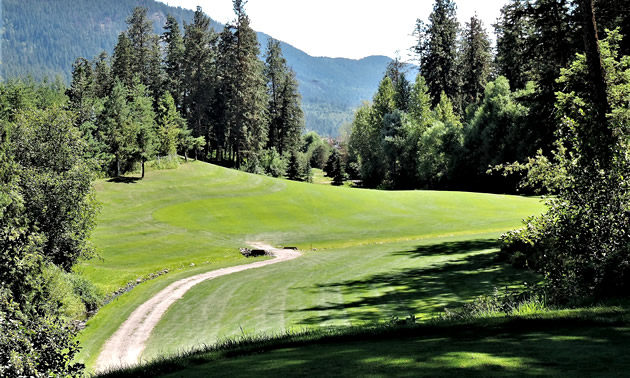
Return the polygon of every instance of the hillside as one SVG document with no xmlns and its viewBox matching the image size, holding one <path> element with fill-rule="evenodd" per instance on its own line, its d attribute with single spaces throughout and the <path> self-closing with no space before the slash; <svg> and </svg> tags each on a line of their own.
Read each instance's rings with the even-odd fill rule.
<svg viewBox="0 0 630 378">
<path fill-rule="evenodd" d="M 517 284 L 531 280 L 531 275 L 497 263 L 492 257 L 496 247 L 496 237 L 503 231 L 519 225 L 521 218 L 543 210 L 540 200 L 522 197 L 467 193 L 418 191 L 388 192 L 315 185 L 268 178 L 195 162 L 181 165 L 177 170 L 148 172 L 147 177 L 134 183 L 98 182 L 98 199 L 104 205 L 92 239 L 101 257 L 81 264 L 79 270 L 108 294 L 129 282 L 169 268 L 168 274 L 142 284 L 107 305 L 91 320 L 81 336 L 84 359 L 91 365 L 105 341 L 138 305 L 177 279 L 219 268 L 252 262 L 238 254 L 238 248 L 255 241 L 300 247 L 304 254 L 301 258 L 269 267 L 219 278 L 199 284 L 169 309 L 148 341 L 145 358 L 242 333 L 275 332 L 291 327 L 359 324 L 385 320 L 394 315 L 427 317 L 447 305 L 461 302 L 491 291 L 493 287 Z M 189 317 L 200 313 L 215 320 L 194 326 Z"/>
<path fill-rule="evenodd" d="M 0 58 L 2 63 L 0 75 L 4 78 L 22 77 L 31 74 L 35 79 L 50 78 L 60 75 L 64 80 L 69 81 L 72 64 L 77 57 L 93 58 L 104 50 L 111 54 L 119 33 L 127 28 L 125 20 L 135 6 L 146 6 L 155 24 L 156 32 L 160 33 L 168 13 L 173 14 L 180 22 L 192 20 L 193 11 L 172 7 L 154 0 L 107 0 L 96 2 L 88 0 L 59 0 L 42 2 L 38 0 L 3 0 L 2 5 L 2 54 Z M 307 129 L 316 131 L 321 134 L 335 136 L 341 124 L 351 121 L 353 109 L 364 100 L 371 99 L 390 59 L 382 56 L 369 57 L 359 60 L 336 58 L 313 57 L 284 42 L 281 47 L 289 63 L 297 73 L 305 111 Z M 263 50 L 266 45 L 267 35 L 259 33 L 259 41 Z M 219 31 L 223 26 L 213 21 L 212 27 Z"/>
</svg>

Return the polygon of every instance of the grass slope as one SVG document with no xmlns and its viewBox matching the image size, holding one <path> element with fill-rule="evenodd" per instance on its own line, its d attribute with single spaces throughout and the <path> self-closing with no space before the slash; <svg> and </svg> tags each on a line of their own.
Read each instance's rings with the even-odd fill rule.
<svg viewBox="0 0 630 378">
<path fill-rule="evenodd" d="M 192 290 L 186 298 L 171 309 L 150 340 L 148 355 L 155 355 L 161 345 L 169 345 L 169 350 L 232 335 L 242 327 L 250 331 L 284 328 L 297 325 L 346 324 L 382 319 L 394 313 L 428 314 L 447 304 L 468 299 L 496 285 L 515 283 L 523 280 L 492 261 L 490 253 L 499 232 L 519 225 L 522 218 L 543 210 L 539 200 L 521 197 L 465 193 L 417 191 L 387 192 L 305 184 L 251 175 L 197 162 L 183 165 L 176 170 L 149 172 L 144 180 L 125 183 L 97 182 L 98 198 L 103 207 L 93 239 L 102 258 L 83 263 L 79 269 L 104 290 L 110 292 L 137 278 L 167 268 L 172 271 L 169 275 L 143 284 L 106 306 L 91 320 L 81 336 L 85 348 L 82 359 L 92 363 L 102 344 L 137 304 L 176 278 L 224 266 L 248 262 L 236 250 L 248 241 L 264 241 L 277 245 L 297 245 L 304 249 L 319 248 L 298 260 L 258 271 L 244 272 L 204 283 Z M 194 308 L 205 321 L 183 320 Z"/>
<path fill-rule="evenodd" d="M 382 326 L 296 332 L 277 336 L 243 337 L 226 341 L 199 351 L 161 358 L 138 368 L 119 370 L 106 375 L 108 377 L 198 377 L 215 376 L 219 377 L 336 376 L 414 377 L 419 376 L 587 376 L 604 377 L 625 375 L 630 365 L 626 356 L 630 340 L 630 314 L 626 305 L 574 310 L 547 310 L 527 311 L 507 317 L 498 314 L 461 322 L 439 320 L 411 326 Z"/>
</svg>

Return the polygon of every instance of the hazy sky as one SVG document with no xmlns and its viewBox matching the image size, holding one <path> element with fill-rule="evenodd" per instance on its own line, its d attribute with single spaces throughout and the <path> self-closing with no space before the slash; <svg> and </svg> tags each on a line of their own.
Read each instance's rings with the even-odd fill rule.
<svg viewBox="0 0 630 378">
<path fill-rule="evenodd" d="M 398 50 L 402 58 L 406 59 L 409 47 L 414 44 L 414 39 L 411 35 L 417 18 L 427 20 L 433 6 L 434 0 L 249 0 L 245 9 L 250 18 L 254 29 L 268 34 L 275 38 L 288 43 L 314 56 L 341 57 L 358 59 L 371 55 L 385 55 L 393 58 Z M 459 21 L 463 25 L 476 11 L 493 39 L 491 24 L 495 22 L 501 8 L 508 0 L 457 0 Z M 170 5 L 193 9 L 199 4 L 205 13 L 219 22 L 226 23 L 234 18 L 231 0 L 159 0 Z"/>
</svg>

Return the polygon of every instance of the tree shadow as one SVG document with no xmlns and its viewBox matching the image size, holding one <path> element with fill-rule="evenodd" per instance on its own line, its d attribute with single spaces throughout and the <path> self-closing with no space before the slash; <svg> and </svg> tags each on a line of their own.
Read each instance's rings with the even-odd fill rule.
<svg viewBox="0 0 630 378">
<path fill-rule="evenodd" d="M 129 177 L 121 176 L 119 177 L 115 177 L 108 180 L 107 181 L 107 182 L 112 183 L 118 183 L 131 184 L 136 183 L 142 179 L 139 177 Z"/>
<path fill-rule="evenodd" d="M 477 240 L 456 241 L 425 245 L 420 245 L 411 250 L 395 252 L 394 255 L 399 256 L 411 256 L 415 258 L 420 258 L 430 256 L 445 256 L 457 254 L 464 254 L 473 252 L 499 248 L 500 245 L 498 239 L 479 239 Z"/>
<path fill-rule="evenodd" d="M 426 246 L 420 246 L 410 251 L 397 251 L 393 255 L 432 256 L 443 250 L 445 255 L 466 254 L 464 257 L 420 267 L 400 269 L 372 275 L 365 278 L 320 284 L 310 287 L 294 288 L 308 291 L 312 294 L 330 292 L 340 293 L 341 295 L 325 296 L 341 298 L 337 303 L 331 301 L 313 306 L 288 311 L 307 315 L 299 320 L 299 324 L 316 325 L 332 321 L 373 322 L 386 321 L 392 316 L 404 317 L 411 314 L 440 312 L 446 307 L 455 307 L 476 297 L 492 293 L 495 287 L 501 288 L 525 282 L 538 281 L 532 272 L 518 270 L 497 260 L 496 254 L 487 250 L 496 246 L 496 241 L 486 240 L 470 240 L 472 241 L 448 242 Z"/>
<path fill-rule="evenodd" d="M 440 334 L 421 336 L 398 335 L 394 338 L 378 338 L 359 341 L 325 343 L 297 348 L 281 349 L 257 356 L 238 358 L 212 364 L 213 375 L 220 376 L 229 372 L 230 376 L 315 376 L 319 375 L 334 376 L 361 375 L 380 376 L 428 377 L 455 376 L 493 376 L 510 377 L 533 376 L 610 376 L 625 375 L 630 367 L 630 360 L 625 357 L 630 341 L 629 331 L 606 327 L 583 328 L 561 326 L 561 322 L 556 321 L 553 328 L 544 327 L 521 330 L 485 330 L 474 327 L 474 332 L 464 330 L 456 333 L 446 329 Z M 196 370 L 208 372 L 209 364 Z M 197 376 L 194 368 L 188 376 Z"/>
</svg>

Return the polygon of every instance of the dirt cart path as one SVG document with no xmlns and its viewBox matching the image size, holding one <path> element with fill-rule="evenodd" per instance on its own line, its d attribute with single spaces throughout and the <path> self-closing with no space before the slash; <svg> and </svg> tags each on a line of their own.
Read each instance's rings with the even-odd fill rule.
<svg viewBox="0 0 630 378">
<path fill-rule="evenodd" d="M 253 242 L 247 244 L 256 249 L 263 249 L 275 255 L 274 259 L 220 269 L 193 276 L 174 282 L 137 308 L 113 335 L 107 340 L 97 360 L 95 371 L 100 372 L 105 371 L 109 368 L 134 365 L 138 364 L 146 343 L 153 329 L 171 304 L 183 297 L 185 293 L 197 284 L 203 281 L 245 270 L 253 269 L 294 259 L 301 255 L 298 251 L 278 249 L 263 243 Z"/>
</svg>

